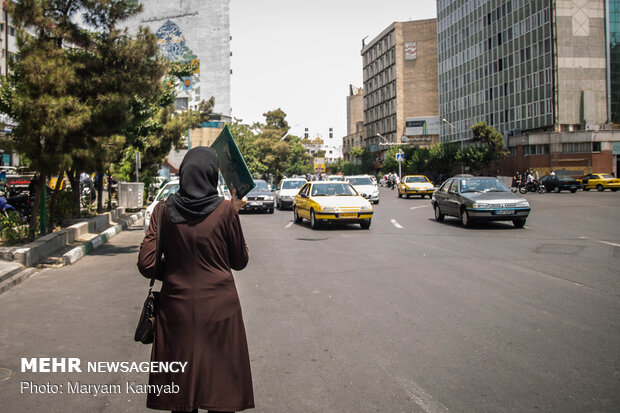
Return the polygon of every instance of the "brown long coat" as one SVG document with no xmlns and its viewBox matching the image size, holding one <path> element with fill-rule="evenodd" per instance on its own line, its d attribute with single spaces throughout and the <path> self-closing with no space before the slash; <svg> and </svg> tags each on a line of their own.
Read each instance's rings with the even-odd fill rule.
<svg viewBox="0 0 620 413">
<path fill-rule="evenodd" d="M 166 410 L 191 411 L 196 408 L 223 411 L 238 411 L 254 407 L 252 382 L 247 343 L 241 309 L 231 269 L 242 270 L 248 263 L 248 252 L 238 215 L 229 201 L 224 201 L 204 219 L 191 222 L 172 224 L 165 209 L 162 219 L 161 243 L 165 258 L 165 269 L 156 324 L 151 360 L 169 362 L 175 361 L 188 362 L 184 373 L 150 373 L 149 384 L 159 386 L 173 383 L 179 387 L 179 393 L 159 394 L 148 393 L 147 408 Z M 140 248 L 138 266 L 143 275 L 150 277 L 155 265 L 157 220 L 158 210 L 163 204 L 158 204 L 153 211 L 148 230 Z"/>
</svg>

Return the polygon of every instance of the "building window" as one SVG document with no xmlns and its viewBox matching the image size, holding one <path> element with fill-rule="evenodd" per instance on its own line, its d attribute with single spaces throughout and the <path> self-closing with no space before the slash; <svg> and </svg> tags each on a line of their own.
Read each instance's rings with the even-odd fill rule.
<svg viewBox="0 0 620 413">
<path fill-rule="evenodd" d="M 540 145 L 527 145 L 523 147 L 524 156 L 525 155 L 540 155 L 549 154 L 549 145 L 547 144 L 542 144 Z"/>
<path fill-rule="evenodd" d="M 601 142 L 577 142 L 575 143 L 562 143 L 562 153 L 580 153 L 601 152 Z"/>
<path fill-rule="evenodd" d="M 188 98 L 186 97 L 182 97 L 184 98 L 176 98 L 174 104 L 175 110 L 179 111 L 180 110 L 187 110 L 188 108 Z"/>
<path fill-rule="evenodd" d="M 11 36 L 15 36 L 15 28 L 10 26 L 9 27 L 9 35 Z"/>
</svg>

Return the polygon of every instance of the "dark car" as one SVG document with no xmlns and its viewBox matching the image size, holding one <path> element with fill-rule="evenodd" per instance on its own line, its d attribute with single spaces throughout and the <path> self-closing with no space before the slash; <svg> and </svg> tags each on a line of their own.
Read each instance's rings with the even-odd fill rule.
<svg viewBox="0 0 620 413">
<path fill-rule="evenodd" d="M 431 201 L 437 221 L 443 221 L 445 215 L 450 215 L 461 219 L 462 224 L 466 227 L 471 227 L 474 221 L 511 221 L 517 229 L 523 227 L 530 212 L 530 206 L 527 200 L 516 193 L 512 193 L 506 185 L 494 177 L 452 177 L 445 182 L 433 193 Z"/>
<path fill-rule="evenodd" d="M 246 195 L 247 203 L 240 211 L 256 211 L 272 213 L 274 212 L 274 197 L 269 185 L 266 181 L 257 179 L 255 179 L 254 182 L 256 186 Z"/>
<path fill-rule="evenodd" d="M 580 183 L 575 179 L 569 176 L 565 176 L 555 175 L 544 175 L 540 180 L 542 184 L 547 192 L 559 192 L 563 190 L 568 190 L 572 193 L 575 193 L 580 186 Z"/>
</svg>

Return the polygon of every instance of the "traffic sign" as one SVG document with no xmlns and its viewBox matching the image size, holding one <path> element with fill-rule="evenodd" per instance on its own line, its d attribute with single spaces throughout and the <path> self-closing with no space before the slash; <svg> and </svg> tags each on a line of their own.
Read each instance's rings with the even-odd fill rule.
<svg viewBox="0 0 620 413">
<path fill-rule="evenodd" d="M 396 161 L 399 162 L 403 162 L 404 160 L 404 154 L 403 152 L 400 152 L 396 153 Z"/>
</svg>

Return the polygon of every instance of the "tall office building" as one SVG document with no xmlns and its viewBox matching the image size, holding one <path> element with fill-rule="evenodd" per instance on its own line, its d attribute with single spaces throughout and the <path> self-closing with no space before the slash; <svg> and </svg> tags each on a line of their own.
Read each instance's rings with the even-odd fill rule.
<svg viewBox="0 0 620 413">
<path fill-rule="evenodd" d="M 407 118 L 436 120 L 438 113 L 437 80 L 437 33 L 436 18 L 418 21 L 394 22 L 370 42 L 364 45 L 361 52 L 363 59 L 365 145 L 373 152 L 381 153 L 381 143 L 396 143 L 407 142 Z"/>
<path fill-rule="evenodd" d="M 609 94 L 610 106 L 609 108 L 611 120 L 614 124 L 620 124 L 620 0 L 606 0 L 607 17 L 608 55 L 609 62 L 608 69 Z"/>
<path fill-rule="evenodd" d="M 611 143 L 619 138 L 611 129 L 607 87 L 608 62 L 606 45 L 605 0 L 559 0 L 552 2 L 545 0 L 438 0 L 438 33 L 439 113 L 443 121 L 441 141 L 466 141 L 471 138 L 470 126 L 483 120 L 505 135 L 512 158 L 504 163 L 514 170 L 534 167 L 543 170 L 558 169 L 612 171 Z"/>
<path fill-rule="evenodd" d="M 342 153 L 344 161 L 354 161 L 353 157 L 350 153 L 351 149 L 362 145 L 362 141 L 364 129 L 364 89 L 349 85 L 349 95 L 347 98 L 347 135 L 343 138 Z"/>
<path fill-rule="evenodd" d="M 175 104 L 177 109 L 183 109 L 195 106 L 202 100 L 208 100 L 212 95 L 215 99 L 214 112 L 230 118 L 231 113 L 230 92 L 230 77 L 231 73 L 230 56 L 230 45 L 229 0 L 139 0 L 143 5 L 143 11 L 126 24 L 133 32 L 139 25 L 149 27 L 157 36 L 162 54 L 173 61 L 191 61 L 198 65 L 196 72 L 183 79 L 177 90 L 178 96 Z"/>
</svg>

